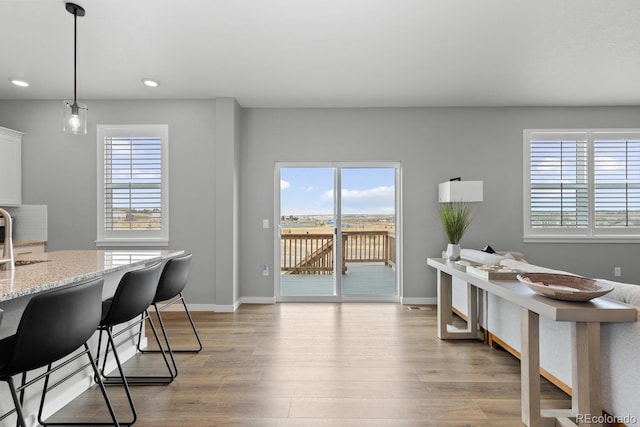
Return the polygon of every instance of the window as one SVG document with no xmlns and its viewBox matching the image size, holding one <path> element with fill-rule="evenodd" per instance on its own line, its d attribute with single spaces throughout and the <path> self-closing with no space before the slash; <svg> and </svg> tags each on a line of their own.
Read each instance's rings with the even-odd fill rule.
<svg viewBox="0 0 640 427">
<path fill-rule="evenodd" d="M 640 130 L 568 130 L 564 131 L 524 130 L 524 166 L 525 174 L 524 185 L 524 241 L 613 241 L 640 241 Z"/>
<path fill-rule="evenodd" d="M 129 245 L 156 246 L 168 246 L 168 163 L 167 159 L 168 133 L 168 125 L 98 125 L 98 225 L 96 245 L 101 246 Z"/>
</svg>

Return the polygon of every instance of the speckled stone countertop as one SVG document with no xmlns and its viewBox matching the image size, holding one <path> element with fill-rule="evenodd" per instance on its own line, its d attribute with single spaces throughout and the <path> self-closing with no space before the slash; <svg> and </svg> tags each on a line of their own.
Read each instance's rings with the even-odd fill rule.
<svg viewBox="0 0 640 427">
<path fill-rule="evenodd" d="M 83 281 L 109 273 L 141 265 L 149 261 L 160 260 L 173 257 L 185 252 L 181 250 L 67 250 L 25 255 L 18 257 L 15 261 L 22 261 L 22 265 L 17 266 L 14 270 L 0 271 L 0 301 L 4 301 Z"/>
</svg>

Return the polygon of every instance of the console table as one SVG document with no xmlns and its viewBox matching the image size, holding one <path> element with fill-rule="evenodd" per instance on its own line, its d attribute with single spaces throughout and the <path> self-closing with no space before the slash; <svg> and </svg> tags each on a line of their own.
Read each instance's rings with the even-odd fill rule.
<svg viewBox="0 0 640 427">
<path fill-rule="evenodd" d="M 466 273 L 466 268 L 453 262 L 438 258 L 429 258 L 427 264 L 437 270 L 437 333 L 439 339 L 479 339 L 477 312 L 479 288 L 520 306 L 521 350 L 521 411 L 523 423 L 530 427 L 559 425 L 564 426 L 584 425 L 579 418 L 576 425 L 570 418 L 580 414 L 598 416 L 602 414 L 600 374 L 600 324 L 604 322 L 632 322 L 637 320 L 637 311 L 634 307 L 604 298 L 599 298 L 586 302 L 568 302 L 551 299 L 537 294 L 518 281 L 488 280 Z M 572 322 L 572 410 L 542 410 L 540 400 L 539 319 L 541 315 L 555 321 Z M 468 284 L 468 321 L 465 330 L 452 326 L 452 277 L 459 278 Z"/>
</svg>

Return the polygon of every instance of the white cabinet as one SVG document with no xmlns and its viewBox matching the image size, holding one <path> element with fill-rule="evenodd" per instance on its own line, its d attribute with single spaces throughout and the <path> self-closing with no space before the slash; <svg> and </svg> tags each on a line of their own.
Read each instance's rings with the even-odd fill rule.
<svg viewBox="0 0 640 427">
<path fill-rule="evenodd" d="M 39 254 L 45 253 L 45 242 L 34 242 L 26 244 L 20 244 L 17 241 L 18 245 L 14 245 L 14 255 L 16 256 L 20 255 Z"/>
<path fill-rule="evenodd" d="M 23 133 L 6 128 L 0 127 L 0 206 L 19 206 L 22 202 L 22 182 L 21 153 L 22 137 Z"/>
<path fill-rule="evenodd" d="M 14 241 L 14 256 L 24 255 L 41 254 L 45 253 L 45 241 Z M 0 258 L 3 254 L 3 243 L 0 243 Z"/>
</svg>

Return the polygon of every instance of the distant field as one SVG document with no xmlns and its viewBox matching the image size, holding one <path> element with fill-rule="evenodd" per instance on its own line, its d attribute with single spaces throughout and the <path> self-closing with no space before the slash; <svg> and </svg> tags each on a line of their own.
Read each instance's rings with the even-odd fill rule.
<svg viewBox="0 0 640 427">
<path fill-rule="evenodd" d="M 333 234 L 334 226 L 331 216 L 300 216 L 298 217 L 282 217 L 280 223 L 283 234 Z M 351 231 L 384 231 L 395 232 L 395 217 L 390 215 L 345 215 L 343 219 L 342 229 L 346 232 Z"/>
<path fill-rule="evenodd" d="M 161 219 L 157 213 L 143 212 L 135 211 L 130 214 L 126 213 L 121 213 L 118 217 L 113 219 L 112 229 L 115 230 L 160 230 L 161 226 Z M 127 215 L 131 215 L 131 218 L 127 219 Z"/>
</svg>

